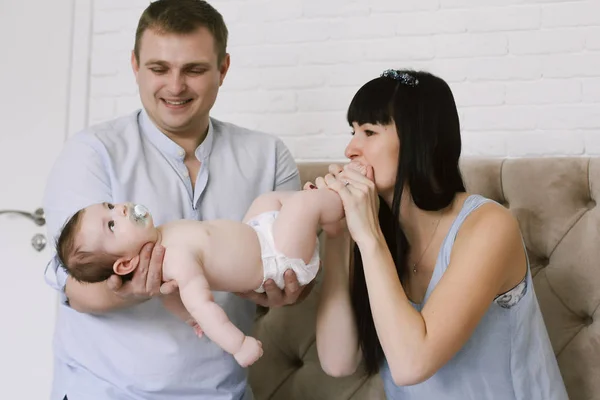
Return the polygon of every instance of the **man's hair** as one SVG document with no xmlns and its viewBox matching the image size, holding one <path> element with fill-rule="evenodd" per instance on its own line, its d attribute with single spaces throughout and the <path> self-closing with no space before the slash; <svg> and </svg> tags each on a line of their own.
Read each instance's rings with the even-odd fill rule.
<svg viewBox="0 0 600 400">
<path fill-rule="evenodd" d="M 113 266 L 119 257 L 101 252 L 96 252 L 82 251 L 78 245 L 76 238 L 81 228 L 82 219 L 85 209 L 82 209 L 73 215 L 64 226 L 56 243 L 57 255 L 62 264 L 71 277 L 80 282 L 95 283 L 107 280 L 113 273 Z"/>
<path fill-rule="evenodd" d="M 201 27 L 208 29 L 213 36 L 218 59 L 218 64 L 220 65 L 226 54 L 228 31 L 222 16 L 218 11 L 204 0 L 157 0 L 149 5 L 142 14 L 138 23 L 135 39 L 134 54 L 138 63 L 139 63 L 141 40 L 143 34 L 148 28 L 160 34 L 174 33 L 175 34 L 189 34 Z"/>
</svg>

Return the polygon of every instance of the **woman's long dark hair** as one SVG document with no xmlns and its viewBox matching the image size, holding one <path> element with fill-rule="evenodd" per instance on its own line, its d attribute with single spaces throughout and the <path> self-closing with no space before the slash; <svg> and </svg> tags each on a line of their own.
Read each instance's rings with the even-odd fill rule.
<svg viewBox="0 0 600 400">
<path fill-rule="evenodd" d="M 391 208 L 380 198 L 379 222 L 396 267 L 399 279 L 403 280 L 409 244 L 399 223 L 401 199 L 404 187 L 408 188 L 416 206 L 427 211 L 441 210 L 449 205 L 457 193 L 466 192 L 459 168 L 461 145 L 459 118 L 452 93 L 445 81 L 429 73 L 398 69 L 397 74 L 407 74 L 418 80 L 418 84 L 412 86 L 403 81 L 387 77 L 380 77 L 372 80 L 359 89 L 349 106 L 347 118 L 349 124 L 357 123 L 388 124 L 395 122 L 400 143 L 399 160 L 393 198 Z M 375 328 L 359 249 L 355 245 L 352 279 L 352 302 L 358 329 L 359 340 L 369 374 L 377 373 L 384 356 L 382 348 Z"/>
</svg>

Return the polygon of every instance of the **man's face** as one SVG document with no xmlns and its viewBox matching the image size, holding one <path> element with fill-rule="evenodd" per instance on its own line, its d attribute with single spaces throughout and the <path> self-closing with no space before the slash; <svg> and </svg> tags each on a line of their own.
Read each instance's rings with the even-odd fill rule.
<svg viewBox="0 0 600 400">
<path fill-rule="evenodd" d="M 208 29 L 202 27 L 189 34 L 159 34 L 150 28 L 144 32 L 140 41 L 139 60 L 132 54 L 132 65 L 136 78 L 142 103 L 149 116 L 162 132 L 176 136 L 185 137 L 202 135 L 207 127 L 209 113 L 216 99 L 219 88 L 223 82 L 229 66 L 229 54 L 219 64 L 213 36 Z"/>
</svg>

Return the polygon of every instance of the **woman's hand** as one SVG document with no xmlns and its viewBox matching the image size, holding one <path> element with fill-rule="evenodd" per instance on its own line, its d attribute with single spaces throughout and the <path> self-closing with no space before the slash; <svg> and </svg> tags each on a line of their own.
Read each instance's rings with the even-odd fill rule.
<svg viewBox="0 0 600 400">
<path fill-rule="evenodd" d="M 354 167 L 350 164 L 343 168 L 336 164 L 332 164 L 329 168 L 329 173 L 323 178 L 317 178 L 315 182 L 318 187 L 324 183 L 329 188 L 337 192 L 342 200 L 346 217 L 346 223 L 351 236 L 356 243 L 361 247 L 382 236 L 378 220 L 379 202 L 379 198 L 375 187 L 373 169 L 371 166 L 366 166 L 361 169 Z M 364 176 L 362 172 L 364 169 Z"/>
</svg>

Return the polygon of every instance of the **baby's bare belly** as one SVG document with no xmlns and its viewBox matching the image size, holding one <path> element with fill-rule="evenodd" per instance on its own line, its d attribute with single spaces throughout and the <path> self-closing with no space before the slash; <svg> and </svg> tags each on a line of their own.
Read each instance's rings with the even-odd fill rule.
<svg viewBox="0 0 600 400">
<path fill-rule="evenodd" d="M 256 289 L 262 284 L 263 276 L 263 267 L 258 237 L 254 229 L 244 223 L 225 220 L 203 222 L 193 221 L 179 221 L 163 231 L 164 237 L 163 243 L 169 252 L 169 245 L 180 247 L 184 242 L 187 247 L 193 250 L 202 266 L 207 280 L 212 290 L 235 292 L 243 292 Z"/>
<path fill-rule="evenodd" d="M 210 223 L 207 246 L 203 246 L 205 250 L 204 255 L 205 273 L 211 286 L 212 290 L 242 292 L 256 289 L 262 284 L 263 276 L 263 267 L 260 244 L 256 233 L 253 228 L 245 224 L 231 221 L 216 221 Z"/>
</svg>

